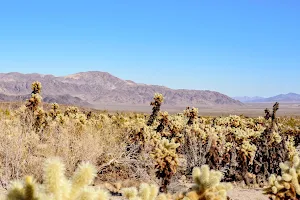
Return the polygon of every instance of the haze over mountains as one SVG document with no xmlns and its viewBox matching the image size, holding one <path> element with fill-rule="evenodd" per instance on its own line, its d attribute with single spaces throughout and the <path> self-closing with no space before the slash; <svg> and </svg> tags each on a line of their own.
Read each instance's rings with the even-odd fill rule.
<svg viewBox="0 0 300 200">
<path fill-rule="evenodd" d="M 246 97 L 248 96 L 240 97 L 232 97 L 235 99 L 242 102 L 247 103 L 267 103 L 272 102 L 289 103 L 300 103 L 300 94 L 293 93 L 290 93 L 286 94 L 282 94 L 271 97 L 266 98 L 262 97 Z"/>
<path fill-rule="evenodd" d="M 91 106 L 95 107 L 99 105 L 149 105 L 153 98 L 154 93 L 162 93 L 165 97 L 165 105 L 180 106 L 201 106 L 205 105 L 209 106 L 220 105 L 230 105 L 239 106 L 244 105 L 240 102 L 218 92 L 203 90 L 186 90 L 182 89 L 178 90 L 171 89 L 163 86 L 151 85 L 142 84 L 127 80 L 123 80 L 105 72 L 91 71 L 93 72 L 83 72 L 65 76 L 57 77 L 52 75 L 32 74 L 23 74 L 14 72 L 10 73 L 0 73 L 0 101 L 23 101 L 28 98 L 31 91 L 31 83 L 35 81 L 40 81 L 42 84 L 42 94 L 44 102 L 56 102 L 62 104 L 71 104 L 83 106 Z"/>
</svg>

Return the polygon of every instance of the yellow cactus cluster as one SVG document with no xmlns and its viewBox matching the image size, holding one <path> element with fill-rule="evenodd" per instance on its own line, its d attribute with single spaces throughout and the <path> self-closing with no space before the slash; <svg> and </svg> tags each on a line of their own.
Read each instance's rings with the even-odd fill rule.
<svg viewBox="0 0 300 200">
<path fill-rule="evenodd" d="M 168 195 L 164 194 L 159 194 L 159 190 L 158 186 L 145 183 L 142 183 L 139 188 L 139 190 L 136 188 L 135 187 L 127 188 L 122 189 L 122 193 L 125 198 L 129 200 L 168 200 Z"/>
<path fill-rule="evenodd" d="M 27 100 L 27 104 L 26 107 L 31 110 L 34 111 L 37 109 L 42 100 L 42 98 L 40 94 L 41 92 L 42 86 L 40 82 L 36 81 L 32 83 L 31 87 L 32 89 L 31 98 Z"/>
<path fill-rule="evenodd" d="M 227 191 L 231 189 L 232 189 L 232 187 L 230 183 L 221 183 L 222 176 L 223 176 L 221 172 L 212 170 L 211 171 L 207 165 L 204 165 L 199 168 L 198 167 L 193 169 L 193 179 L 195 184 L 193 188 L 192 186 L 192 191 L 186 193 L 182 199 L 187 200 L 226 200 L 227 198 Z"/>
<path fill-rule="evenodd" d="M 162 188 L 165 192 L 171 178 L 177 171 L 178 163 L 179 165 L 178 155 L 176 152 L 176 148 L 177 148 L 181 145 L 179 144 L 164 138 L 160 142 L 152 154 L 152 156 L 155 161 L 155 168 L 157 169 L 156 173 L 157 177 L 162 179 Z"/>
<path fill-rule="evenodd" d="M 188 119 L 189 117 L 188 124 L 189 125 L 191 125 L 197 122 L 198 118 L 198 112 L 199 114 L 198 108 L 194 108 L 194 106 L 191 110 L 188 106 L 187 108 L 184 112 L 184 114 Z"/>
<path fill-rule="evenodd" d="M 269 142 L 274 143 L 276 143 L 277 144 L 281 142 L 282 140 L 282 138 L 280 134 L 278 133 L 280 132 L 274 131 L 271 133 L 271 141 Z"/>
<path fill-rule="evenodd" d="M 249 159 L 249 164 L 253 164 L 254 159 L 257 148 L 254 144 L 252 144 L 247 140 L 248 141 L 243 141 L 243 142 L 240 148 L 241 152 Z"/>
<path fill-rule="evenodd" d="M 65 111 L 64 115 L 70 117 L 75 118 L 79 111 L 78 107 L 73 106 L 69 106 L 71 107 L 68 107 Z"/>
<path fill-rule="evenodd" d="M 42 101 L 42 98 L 40 94 L 39 93 L 35 94 L 33 94 L 35 93 L 31 94 L 31 96 L 27 101 L 26 105 L 27 109 L 28 109 L 33 112 L 35 112 L 39 107 Z"/>
<path fill-rule="evenodd" d="M 178 122 L 173 120 L 170 121 L 169 129 L 170 127 L 171 138 L 177 143 L 183 144 L 184 142 L 184 133 L 183 135 L 184 126 Z"/>
<path fill-rule="evenodd" d="M 57 103 L 53 103 L 52 105 L 51 103 L 51 110 L 49 111 L 49 115 L 52 119 L 56 119 L 56 118 L 58 115 L 59 113 L 60 115 L 59 106 Z"/>
<path fill-rule="evenodd" d="M 155 103 L 156 102 L 163 103 L 164 99 L 163 95 L 159 93 L 155 93 L 154 96 Z"/>
<path fill-rule="evenodd" d="M 289 136 L 285 144 L 285 148 L 287 149 L 288 153 L 289 160 L 293 160 L 294 157 L 298 155 L 297 152 L 295 145 L 294 138 L 293 136 Z"/>
<path fill-rule="evenodd" d="M 272 200 L 292 199 L 292 200 L 300 198 L 300 182 L 299 184 L 300 176 L 300 159 L 298 155 L 294 157 L 292 161 L 288 161 L 280 164 L 281 172 L 282 176 L 271 175 L 269 179 L 269 186 L 264 189 L 264 192 L 269 195 Z"/>
<path fill-rule="evenodd" d="M 42 86 L 40 82 L 36 81 L 34 82 L 33 82 L 31 86 L 32 90 L 32 93 L 36 94 L 40 94 L 41 92 Z"/>
<path fill-rule="evenodd" d="M 94 179 L 96 175 L 96 171 L 94 167 L 88 163 L 84 163 L 79 166 L 70 180 L 65 177 L 65 167 L 59 159 L 55 158 L 51 159 L 48 159 L 44 167 L 44 181 L 42 185 L 34 181 L 33 177 L 29 176 L 25 177 L 24 181 L 22 182 L 17 181 L 12 183 L 9 188 L 7 196 L 7 200 L 24 200 L 22 199 L 31 200 L 108 200 L 109 196 L 110 196 L 108 192 L 102 189 L 90 186 Z"/>
<path fill-rule="evenodd" d="M 154 96 L 154 101 L 153 101 L 149 104 L 154 107 L 152 109 L 152 114 L 151 114 L 147 123 L 148 126 L 154 125 L 153 124 L 155 121 L 159 113 L 162 102 L 163 104 L 164 99 L 163 95 L 158 93 L 155 93 Z"/>
</svg>

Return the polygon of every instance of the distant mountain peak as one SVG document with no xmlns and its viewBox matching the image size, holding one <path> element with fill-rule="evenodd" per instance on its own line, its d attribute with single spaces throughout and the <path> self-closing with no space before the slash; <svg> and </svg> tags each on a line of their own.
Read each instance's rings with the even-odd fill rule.
<svg viewBox="0 0 300 200">
<path fill-rule="evenodd" d="M 291 92 L 286 94 L 281 94 L 274 96 L 266 98 L 262 97 L 232 97 L 235 99 L 245 103 L 256 103 L 271 102 L 294 103 L 300 103 L 300 94 L 295 93 Z"/>
<path fill-rule="evenodd" d="M 233 97 L 233 99 L 235 99 L 239 101 L 247 103 L 246 102 L 256 101 L 259 100 L 264 99 L 264 97 L 256 96 L 252 97 L 244 96 L 239 96 L 237 97 Z"/>
<path fill-rule="evenodd" d="M 107 72 L 97 71 L 88 71 L 84 72 L 80 72 L 72 74 L 65 76 L 63 77 L 67 78 L 80 77 L 97 76 L 109 76 L 113 77 L 117 78 L 116 77 Z"/>
<path fill-rule="evenodd" d="M 110 104 L 143 105 L 149 105 L 149 102 L 152 101 L 154 93 L 162 93 L 165 97 L 165 105 L 189 106 L 214 105 L 242 105 L 242 103 L 218 92 L 201 90 L 176 90 L 168 88 L 164 86 L 141 84 L 130 80 L 124 80 L 114 76 L 107 72 L 95 71 L 89 71 L 87 72 L 81 72 L 64 76 L 59 76 L 36 74 L 28 74 L 14 73 L 0 74 L 0 94 L 7 95 L 2 97 L 5 99 L 13 99 L 12 95 L 28 95 L 31 91 L 31 83 L 34 81 L 40 81 L 43 87 L 42 91 L 42 95 L 47 96 L 49 101 L 55 101 L 56 97 L 60 101 L 69 102 L 68 99 L 72 99 L 71 102 L 86 102 L 92 105 Z"/>
</svg>

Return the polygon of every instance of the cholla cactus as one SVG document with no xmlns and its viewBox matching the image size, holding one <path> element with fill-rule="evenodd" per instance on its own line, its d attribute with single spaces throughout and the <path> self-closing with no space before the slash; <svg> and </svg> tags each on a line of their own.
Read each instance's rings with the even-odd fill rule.
<svg viewBox="0 0 300 200">
<path fill-rule="evenodd" d="M 51 200 L 76 200 L 80 199 L 89 200 L 93 200 L 97 199 L 102 200 L 109 200 L 109 193 L 101 189 L 93 188 L 90 185 L 96 176 L 95 169 L 93 166 L 87 163 L 82 164 L 78 167 L 70 181 L 64 176 L 65 167 L 58 158 L 47 160 L 44 169 L 44 182 L 42 186 L 34 182 L 32 177 L 26 177 L 24 183 L 20 182 L 13 182 L 11 185 L 7 195 L 7 200 Z"/>
<path fill-rule="evenodd" d="M 188 106 L 187 108 L 184 112 L 184 115 L 189 118 L 188 122 L 187 123 L 188 125 L 192 125 L 193 124 L 197 121 L 198 117 L 198 108 L 194 108 L 190 109 Z"/>
<path fill-rule="evenodd" d="M 41 92 L 42 86 L 40 82 L 36 81 L 34 82 L 33 82 L 31 87 L 32 89 L 32 94 L 40 94 Z"/>
<path fill-rule="evenodd" d="M 272 123 L 270 129 L 270 130 L 274 130 L 272 129 L 276 128 L 277 121 L 276 114 L 279 108 L 279 104 L 277 101 L 273 106 L 273 110 L 272 115 L 269 110 L 269 109 L 266 108 L 265 111 L 265 115 L 266 113 L 265 118 L 267 120 L 272 119 Z"/>
<path fill-rule="evenodd" d="M 153 106 L 152 113 L 150 116 L 150 117 L 147 123 L 148 126 L 151 126 L 155 120 L 160 110 L 161 104 L 163 103 L 164 99 L 163 95 L 158 93 L 155 93 L 154 97 L 154 101 L 149 104 L 152 106 Z"/>
<path fill-rule="evenodd" d="M 25 103 L 27 114 L 29 114 L 26 118 L 26 120 L 30 120 L 34 119 L 33 124 L 32 124 L 34 128 L 36 131 L 37 132 L 41 130 L 42 126 L 46 124 L 45 118 L 45 114 L 41 106 L 42 98 L 40 94 L 41 92 L 41 87 L 42 89 L 41 83 L 36 81 L 32 83 L 32 89 L 31 98 L 27 100 L 26 105 Z"/>
<path fill-rule="evenodd" d="M 82 114 L 77 114 L 76 117 L 77 122 L 82 125 L 86 124 L 87 119 L 86 115 Z"/>
<path fill-rule="evenodd" d="M 176 121 L 171 121 L 169 125 L 170 133 L 171 133 L 171 137 L 170 138 L 175 141 L 174 142 L 182 144 L 184 144 L 184 138 L 183 129 L 184 129 L 183 125 Z"/>
<path fill-rule="evenodd" d="M 156 185 L 152 185 L 144 183 L 142 185 L 141 183 L 139 190 L 136 190 L 138 189 L 134 187 L 130 188 L 126 188 L 122 189 L 122 194 L 126 199 L 131 200 L 159 200 L 164 198 L 167 199 L 166 195 L 162 194 L 159 194 L 159 189 Z"/>
<path fill-rule="evenodd" d="M 159 120 L 160 124 L 159 125 L 156 129 L 156 131 L 162 133 L 166 126 L 167 128 L 169 124 L 168 113 L 168 112 L 159 112 Z"/>
<path fill-rule="evenodd" d="M 77 113 L 79 112 L 79 109 L 77 107 L 73 106 L 69 107 L 68 107 L 65 112 L 64 115 L 70 117 L 75 118 Z"/>
<path fill-rule="evenodd" d="M 55 120 L 56 121 L 61 125 L 67 124 L 66 123 L 68 120 L 68 118 L 62 114 L 58 114 Z"/>
<path fill-rule="evenodd" d="M 40 105 L 41 101 L 42 103 L 42 98 L 40 94 L 41 92 L 41 87 L 42 89 L 41 83 L 36 81 L 32 83 L 32 89 L 31 98 L 27 100 L 26 107 L 33 112 L 37 110 Z"/>
<path fill-rule="evenodd" d="M 288 153 L 288 157 L 290 161 L 292 161 L 296 155 L 297 157 L 298 155 L 295 145 L 294 138 L 293 136 L 289 136 L 287 139 L 287 141 L 285 143 L 285 149 L 286 149 Z"/>
<path fill-rule="evenodd" d="M 26 178 L 25 176 L 24 182 L 22 182 L 16 181 L 11 183 L 7 196 L 7 200 L 23 200 L 21 199 L 35 200 L 42 199 L 43 195 L 39 193 L 38 193 L 37 189 L 38 187 L 36 183 L 31 176 L 27 176 Z M 45 200 L 51 199 L 49 198 L 45 198 Z"/>
<path fill-rule="evenodd" d="M 87 116 L 87 120 L 90 120 L 91 119 L 93 115 L 92 111 L 90 111 L 85 115 Z"/>
<path fill-rule="evenodd" d="M 57 115 L 61 113 L 60 112 L 58 109 L 59 109 L 59 105 L 57 103 L 53 103 L 52 105 L 51 103 L 51 110 L 49 111 L 49 115 L 53 120 L 56 119 Z"/>
<path fill-rule="evenodd" d="M 35 119 L 35 123 L 34 121 L 33 127 L 35 128 L 36 132 L 40 131 L 43 127 L 45 127 L 47 123 L 45 117 L 45 113 L 42 108 L 38 108 L 34 113 Z"/>
<path fill-rule="evenodd" d="M 227 191 L 231 189 L 232 188 L 231 184 L 221 183 L 222 176 L 223 176 L 221 172 L 212 170 L 211 171 L 207 165 L 203 165 L 201 168 L 197 168 L 199 167 L 193 169 L 193 179 L 195 184 L 191 191 L 185 194 L 185 199 L 194 200 L 226 200 L 227 198 Z"/>
<path fill-rule="evenodd" d="M 249 163 L 251 166 L 253 163 L 254 159 L 257 148 L 254 144 L 252 144 L 247 140 L 248 141 L 243 141 L 243 142 L 240 148 L 238 148 L 244 156 L 245 157 L 244 160 L 245 158 L 245 163 Z M 250 162 L 246 162 L 247 159 Z"/>
<path fill-rule="evenodd" d="M 272 200 L 276 200 L 289 199 L 295 200 L 300 198 L 300 186 L 299 182 L 300 174 L 300 159 L 298 155 L 293 158 L 293 161 L 290 161 L 283 163 L 280 164 L 281 172 L 282 176 L 277 176 L 273 174 L 270 176 L 269 181 L 269 186 L 264 189 L 265 194 L 268 194 Z"/>
<path fill-rule="evenodd" d="M 274 131 L 273 131 L 270 136 L 271 140 L 270 141 L 271 143 L 275 143 L 275 145 L 280 143 L 282 140 L 282 138 L 280 134 L 278 133 L 280 132 Z"/>
<path fill-rule="evenodd" d="M 181 145 L 179 144 L 164 138 L 160 142 L 152 154 L 152 156 L 156 162 L 155 167 L 157 169 L 156 174 L 157 177 L 162 179 L 161 191 L 164 192 L 168 191 L 167 190 L 167 186 L 169 185 L 171 177 L 177 172 L 177 168 L 179 163 L 178 156 L 176 153 L 176 149 Z"/>
</svg>

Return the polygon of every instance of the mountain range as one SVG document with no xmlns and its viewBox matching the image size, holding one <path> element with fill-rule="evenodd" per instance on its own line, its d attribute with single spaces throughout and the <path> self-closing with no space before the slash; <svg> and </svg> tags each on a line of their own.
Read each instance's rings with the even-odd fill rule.
<svg viewBox="0 0 300 200">
<path fill-rule="evenodd" d="M 267 103 L 271 102 L 288 103 L 300 103 L 300 94 L 293 93 L 289 93 L 287 94 L 281 94 L 271 97 L 267 97 L 267 98 L 255 96 L 256 97 L 249 97 L 245 96 L 241 97 L 232 97 L 235 99 L 244 103 Z"/>
<path fill-rule="evenodd" d="M 66 76 L 60 76 L 46 75 L 34 73 L 30 74 L 24 74 L 15 72 L 7 73 L 0 73 L 0 101 L 23 101 L 28 98 L 31 92 L 31 83 L 35 81 L 40 81 L 42 84 L 42 94 L 44 102 L 50 103 L 55 102 L 62 104 L 69 104 L 83 106 L 90 106 L 97 107 L 97 105 L 148 105 L 153 99 L 154 93 L 162 93 L 165 98 L 164 105 L 181 106 L 206 106 L 227 105 L 242 106 L 243 104 L 239 101 L 218 92 L 206 90 L 191 90 L 179 89 L 177 90 L 162 86 L 143 84 L 128 80 L 123 80 L 106 72 L 91 71 L 89 72 L 82 72 Z"/>
</svg>

